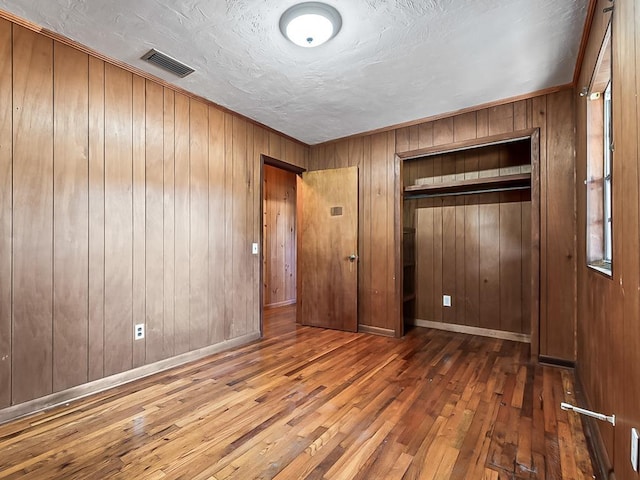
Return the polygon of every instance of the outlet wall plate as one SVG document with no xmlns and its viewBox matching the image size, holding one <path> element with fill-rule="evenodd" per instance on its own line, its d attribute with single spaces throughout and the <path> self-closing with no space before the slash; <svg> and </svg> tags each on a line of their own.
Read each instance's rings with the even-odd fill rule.
<svg viewBox="0 0 640 480">
<path fill-rule="evenodd" d="M 144 339 L 144 324 L 136 324 L 134 327 L 134 340 L 137 340 Z"/>
<path fill-rule="evenodd" d="M 447 307 L 451 307 L 451 296 L 449 295 L 443 295 L 443 306 Z"/>
<path fill-rule="evenodd" d="M 640 445 L 640 438 L 638 430 L 635 428 L 631 428 L 631 461 L 634 472 L 639 472 L 639 459 L 638 457 Z"/>
</svg>

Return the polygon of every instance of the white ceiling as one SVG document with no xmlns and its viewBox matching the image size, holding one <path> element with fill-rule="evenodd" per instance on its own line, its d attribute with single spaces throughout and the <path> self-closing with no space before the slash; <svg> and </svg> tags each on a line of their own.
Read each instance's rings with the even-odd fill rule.
<svg viewBox="0 0 640 480">
<path fill-rule="evenodd" d="M 278 28 L 279 16 L 297 0 L 3 0 L 1 8 L 58 33 L 111 57 L 147 71 L 174 84 L 307 143 L 313 144 L 569 83 L 573 76 L 589 0 L 325 0 L 339 10 L 343 19 L 342 31 L 328 43 L 314 49 L 299 48 L 283 38 Z M 152 46 L 197 69 L 193 74 L 182 80 L 139 59 Z"/>
</svg>

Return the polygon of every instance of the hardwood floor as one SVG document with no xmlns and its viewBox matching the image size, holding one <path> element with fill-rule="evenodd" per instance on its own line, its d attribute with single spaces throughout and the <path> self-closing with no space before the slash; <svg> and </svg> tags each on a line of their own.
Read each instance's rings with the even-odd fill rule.
<svg viewBox="0 0 640 480">
<path fill-rule="evenodd" d="M 528 345 L 417 328 L 400 339 L 295 326 L 293 306 L 266 312 L 263 340 L 45 412 L 0 426 L 0 478 L 59 479 L 251 479 L 255 478 L 298 479 L 592 479 L 592 469 L 579 418 L 558 408 L 562 400 L 574 402 L 572 371 L 528 364 Z"/>
</svg>

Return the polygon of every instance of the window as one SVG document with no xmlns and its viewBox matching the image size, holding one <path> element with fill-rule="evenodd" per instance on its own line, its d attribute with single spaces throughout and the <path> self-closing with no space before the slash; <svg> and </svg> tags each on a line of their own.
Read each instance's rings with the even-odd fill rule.
<svg viewBox="0 0 640 480">
<path fill-rule="evenodd" d="M 604 126 L 603 164 L 604 176 L 603 197 L 604 245 L 604 251 L 603 260 L 611 265 L 612 255 L 612 222 L 611 187 L 612 173 L 611 169 L 612 151 L 611 147 L 613 143 L 612 129 L 611 94 L 611 82 L 609 82 L 604 92 Z"/>
<path fill-rule="evenodd" d="M 587 261 L 589 266 L 611 276 L 613 257 L 612 171 L 613 153 L 612 88 L 611 67 L 610 25 L 609 24 L 596 64 L 587 98 Z"/>
</svg>

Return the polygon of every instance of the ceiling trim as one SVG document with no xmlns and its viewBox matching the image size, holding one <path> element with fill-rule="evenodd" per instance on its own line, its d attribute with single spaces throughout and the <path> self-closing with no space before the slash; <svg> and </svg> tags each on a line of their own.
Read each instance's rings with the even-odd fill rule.
<svg viewBox="0 0 640 480">
<path fill-rule="evenodd" d="M 573 85 L 576 86 L 580 76 L 585 55 L 591 31 L 597 4 L 597 0 L 589 0 L 590 2 L 588 9 L 584 27 L 577 59 L 574 71 L 573 81 Z"/>
<path fill-rule="evenodd" d="M 0 9 L 0 19 L 4 19 L 27 29 L 43 35 L 53 40 L 76 49 L 84 53 L 106 62 L 141 77 L 154 82 L 197 101 L 202 102 L 226 113 L 231 114 L 265 130 L 279 135 L 287 139 L 308 148 L 310 146 L 302 141 L 261 123 L 255 120 L 177 86 L 155 76 L 149 73 L 103 54 L 67 37 L 47 29 L 4 10 Z"/>
<path fill-rule="evenodd" d="M 347 140 L 387 132 L 394 130 L 410 127 L 463 114 L 516 102 L 554 93 L 574 88 L 574 83 L 569 83 L 532 92 L 472 106 L 457 110 L 405 122 L 347 136 L 321 143 L 312 145 L 314 147 L 329 145 Z"/>
</svg>

